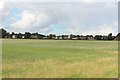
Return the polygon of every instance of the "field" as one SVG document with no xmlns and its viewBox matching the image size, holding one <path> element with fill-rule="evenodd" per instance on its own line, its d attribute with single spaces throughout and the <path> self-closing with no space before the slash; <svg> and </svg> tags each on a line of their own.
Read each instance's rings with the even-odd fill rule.
<svg viewBox="0 0 120 80">
<path fill-rule="evenodd" d="M 3 39 L 2 42 L 2 67 L 3 70 L 2 73 L 3 78 L 114 78 L 118 77 L 118 45 L 117 41 L 96 41 L 68 40 L 33 40 L 7 39 Z"/>
</svg>

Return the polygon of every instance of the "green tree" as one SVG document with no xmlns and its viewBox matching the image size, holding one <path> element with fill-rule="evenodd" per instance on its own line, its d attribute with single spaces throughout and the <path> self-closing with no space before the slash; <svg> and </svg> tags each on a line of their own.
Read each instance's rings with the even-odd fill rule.
<svg viewBox="0 0 120 80">
<path fill-rule="evenodd" d="M 29 32 L 25 32 L 24 37 L 25 35 L 25 39 L 29 39 L 31 37 L 31 33 Z"/>
<path fill-rule="evenodd" d="M 113 40 L 112 33 L 111 33 L 109 34 L 108 35 L 108 40 Z"/>
<path fill-rule="evenodd" d="M 53 33 L 52 38 L 55 39 L 56 35 L 54 34 Z"/>
<path fill-rule="evenodd" d="M 52 39 L 52 34 L 49 34 L 48 39 Z"/>
<path fill-rule="evenodd" d="M 8 31 L 6 34 L 6 38 L 10 38 L 10 33 Z"/>
<path fill-rule="evenodd" d="M 64 35 L 62 35 L 62 39 L 64 39 Z"/>
<path fill-rule="evenodd" d="M 74 36 L 72 33 L 70 36 L 70 38 L 71 40 Z"/>
<path fill-rule="evenodd" d="M 6 30 L 2 28 L 1 30 L 0 28 L 0 38 L 5 38 L 7 34 L 7 31 Z"/>
<path fill-rule="evenodd" d="M 18 33 L 18 38 L 22 38 L 23 34 L 22 33 Z"/>
</svg>

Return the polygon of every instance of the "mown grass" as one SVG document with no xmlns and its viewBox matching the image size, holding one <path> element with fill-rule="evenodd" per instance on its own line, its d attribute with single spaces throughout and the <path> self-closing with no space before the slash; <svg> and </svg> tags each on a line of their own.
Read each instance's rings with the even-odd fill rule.
<svg viewBox="0 0 120 80">
<path fill-rule="evenodd" d="M 3 68 L 2 75 L 5 78 L 51 78 L 114 78 L 118 77 L 118 45 L 117 41 L 91 41 L 71 40 L 29 40 L 9 39 L 5 39 L 1 42 L 3 42 L 2 47 Z"/>
</svg>

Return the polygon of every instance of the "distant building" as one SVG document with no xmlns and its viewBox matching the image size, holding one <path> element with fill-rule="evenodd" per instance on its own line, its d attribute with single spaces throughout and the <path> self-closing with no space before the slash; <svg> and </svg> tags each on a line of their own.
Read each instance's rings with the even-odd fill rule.
<svg viewBox="0 0 120 80">
<path fill-rule="evenodd" d="M 60 41 L 62 38 L 62 36 L 59 36 Z"/>
<path fill-rule="evenodd" d="M 42 38 L 44 39 L 48 39 L 48 37 L 46 36 L 44 37 Z"/>
<path fill-rule="evenodd" d="M 17 38 L 17 35 L 12 35 L 12 38 L 15 39 Z"/>
<path fill-rule="evenodd" d="M 11 37 L 10 33 L 7 33 L 5 37 L 6 38 L 11 38 Z"/>
<path fill-rule="evenodd" d="M 108 40 L 108 36 L 103 36 L 105 35 L 101 36 L 104 38 L 101 39 L 105 40 Z"/>
<path fill-rule="evenodd" d="M 86 38 L 88 40 L 94 40 L 94 37 L 91 35 L 87 35 Z"/>
<path fill-rule="evenodd" d="M 56 39 L 56 36 L 52 36 L 52 39 Z"/>
<path fill-rule="evenodd" d="M 86 40 L 86 36 L 81 35 L 80 38 L 80 40 Z"/>
<path fill-rule="evenodd" d="M 22 38 L 23 39 L 26 37 L 23 35 Z"/>
<path fill-rule="evenodd" d="M 99 40 L 103 40 L 103 36 L 101 35 L 95 35 L 94 39 Z"/>
<path fill-rule="evenodd" d="M 59 41 L 60 37 L 61 36 L 56 36 L 56 40 L 57 38 Z"/>
<path fill-rule="evenodd" d="M 39 35 L 32 34 L 31 37 L 31 39 L 39 39 Z"/>
<path fill-rule="evenodd" d="M 63 38 L 64 40 L 68 40 L 69 39 L 69 35 L 64 35 Z"/>
<path fill-rule="evenodd" d="M 33 33 L 32 35 L 31 33 L 31 39 L 43 39 L 44 36 L 45 38 L 45 35 L 37 34 Z"/>
<path fill-rule="evenodd" d="M 78 40 L 78 38 L 77 37 L 73 37 L 72 40 Z"/>
</svg>

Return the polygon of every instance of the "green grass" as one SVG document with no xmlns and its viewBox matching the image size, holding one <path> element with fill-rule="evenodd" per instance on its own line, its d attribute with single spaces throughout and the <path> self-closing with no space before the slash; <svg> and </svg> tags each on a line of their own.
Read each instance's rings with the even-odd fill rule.
<svg viewBox="0 0 120 80">
<path fill-rule="evenodd" d="M 3 39 L 2 42 L 3 42 L 2 47 L 3 54 L 2 55 L 3 60 L 2 73 L 3 78 L 114 78 L 118 77 L 118 50 L 117 41 L 91 41 L 71 40 L 26 40 L 8 39 Z"/>
</svg>

